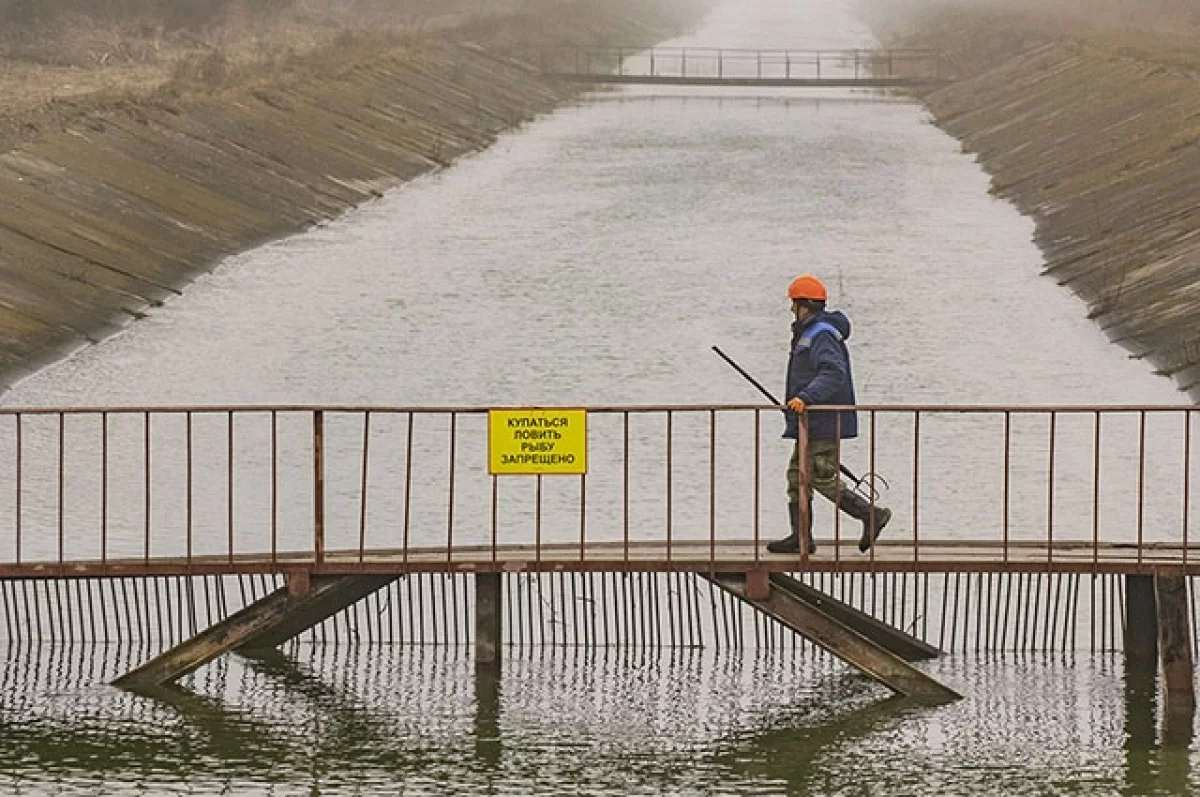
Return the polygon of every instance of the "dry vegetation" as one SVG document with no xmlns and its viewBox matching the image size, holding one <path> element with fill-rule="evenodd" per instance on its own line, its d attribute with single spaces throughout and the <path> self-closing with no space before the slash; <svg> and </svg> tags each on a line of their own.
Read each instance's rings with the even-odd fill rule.
<svg viewBox="0 0 1200 797">
<path fill-rule="evenodd" d="M 365 53 L 431 32 L 511 16 L 549 6 L 564 9 L 572 5 L 568 0 L 0 0 L 0 150 L 20 137 L 21 129 L 35 130 L 37 118 L 62 116 L 83 105 L 138 97 L 162 90 L 215 90 L 254 81 L 278 82 L 293 72 L 311 73 L 314 68 L 335 67 Z"/>
<path fill-rule="evenodd" d="M 950 34 L 959 37 L 958 25 L 970 19 L 963 27 L 988 30 L 977 23 L 981 16 L 995 18 L 996 27 L 964 44 L 962 63 L 969 68 L 985 69 L 1023 49 L 1054 39 L 1073 39 L 1120 57 L 1133 58 L 1195 71 L 1200 69 L 1200 2 L 1196 0 L 860 0 L 860 5 L 882 39 L 938 43 Z"/>
</svg>

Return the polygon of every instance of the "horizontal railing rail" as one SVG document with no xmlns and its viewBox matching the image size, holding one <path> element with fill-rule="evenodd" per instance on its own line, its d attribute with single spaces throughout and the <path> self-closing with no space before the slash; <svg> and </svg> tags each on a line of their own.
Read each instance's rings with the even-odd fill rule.
<svg viewBox="0 0 1200 797">
<path fill-rule="evenodd" d="M 605 76 L 653 78 L 753 80 L 941 80 L 947 77 L 943 55 L 937 50 L 913 48 L 820 50 L 806 49 L 750 49 L 703 47 L 652 48 L 579 46 L 546 49 L 541 52 L 541 70 L 546 74 L 565 76 Z"/>
<path fill-rule="evenodd" d="M 836 457 L 859 481 L 859 489 L 895 513 L 879 542 L 865 553 L 858 551 L 859 524 L 818 496 L 814 504 L 815 554 L 770 555 L 764 545 L 788 532 L 785 472 L 794 443 L 780 437 L 784 423 L 779 406 L 751 405 L 588 406 L 585 473 L 497 476 L 489 468 L 488 407 L 236 406 L 0 408 L 0 576 L 166 575 L 215 573 L 366 572 L 782 570 L 928 572 L 1200 572 L 1195 485 L 1200 469 L 1192 440 L 1200 414 L 1197 406 L 986 406 L 858 405 L 859 437 L 841 441 Z M 810 408 L 806 420 L 845 408 Z"/>
</svg>

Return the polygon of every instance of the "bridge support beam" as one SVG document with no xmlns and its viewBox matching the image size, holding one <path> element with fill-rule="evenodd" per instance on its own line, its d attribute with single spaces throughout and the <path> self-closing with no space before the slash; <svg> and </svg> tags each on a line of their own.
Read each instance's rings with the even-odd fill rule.
<svg viewBox="0 0 1200 797">
<path fill-rule="evenodd" d="M 501 661 L 502 612 L 502 575 L 498 573 L 480 573 L 475 576 L 476 593 L 475 598 L 476 607 L 475 624 L 475 658 L 476 668 L 498 668 Z"/>
<path fill-rule="evenodd" d="M 1168 714 L 1187 714 L 1189 726 L 1195 709 L 1194 669 L 1191 634 L 1189 620 L 1187 583 L 1186 576 L 1155 576 L 1156 605 L 1158 624 L 1158 647 Z"/>
<path fill-rule="evenodd" d="M 1127 574 L 1125 578 L 1125 626 L 1123 643 L 1127 669 L 1153 671 L 1157 664 L 1158 656 L 1157 639 L 1156 576 L 1139 574 Z"/>
<path fill-rule="evenodd" d="M 229 651 L 272 648 L 309 629 L 391 582 L 397 576 L 309 576 L 305 573 L 285 586 L 127 673 L 113 682 L 114 686 L 134 690 L 156 687 L 176 680 Z"/>
<path fill-rule="evenodd" d="M 770 590 L 766 599 L 757 599 L 750 596 L 746 578 L 739 574 L 717 574 L 713 576 L 704 576 L 723 589 L 754 606 L 899 694 L 923 702 L 938 704 L 961 699 L 959 694 L 914 667 L 899 656 L 869 639 L 808 601 L 800 594 L 790 592 L 772 577 Z"/>
<path fill-rule="evenodd" d="M 773 573 L 770 582 L 796 597 L 808 603 L 877 645 L 908 662 L 938 658 L 942 654 L 939 649 L 910 634 L 906 633 L 820 591 L 784 573 Z"/>
</svg>

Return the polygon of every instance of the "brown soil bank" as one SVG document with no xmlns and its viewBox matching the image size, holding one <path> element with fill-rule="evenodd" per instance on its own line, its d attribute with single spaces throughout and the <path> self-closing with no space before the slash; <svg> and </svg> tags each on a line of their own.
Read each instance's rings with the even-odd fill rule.
<svg viewBox="0 0 1200 797">
<path fill-rule="evenodd" d="M 885 41 L 940 48 L 960 80 L 922 96 L 940 126 L 959 138 L 993 176 L 993 189 L 1037 220 L 1036 240 L 1047 259 L 1046 273 L 1087 300 L 1091 314 L 1110 337 L 1172 378 L 1195 399 L 1200 399 L 1200 43 L 1196 33 L 1200 15 L 1189 3 L 1178 4 L 1179 14 L 1151 17 L 1134 8 L 1132 0 L 1100 2 L 1084 16 L 1051 13 L 1044 4 L 1031 4 L 1028 12 L 984 2 L 924 10 L 920 0 L 881 0 L 887 8 L 874 7 L 874 22 Z M 1170 2 L 1158 1 L 1153 7 L 1170 13 Z"/>
<path fill-rule="evenodd" d="M 542 80 L 537 65 L 540 48 L 573 43 L 650 44 L 683 31 L 703 14 L 702 2 L 662 0 L 658 5 L 622 0 L 605 3 L 528 0 L 510 14 L 479 19 L 470 15 L 398 38 L 360 34 L 339 37 L 331 46 L 313 49 L 275 69 L 239 74 L 221 52 L 177 63 L 174 78 L 138 92 L 120 85 L 0 114 L 0 378 L 6 384 L 66 351 L 105 335 L 179 290 L 191 277 L 232 253 L 332 218 L 399 183 L 489 144 L 499 133 L 563 102 L 574 90 Z"/>
</svg>

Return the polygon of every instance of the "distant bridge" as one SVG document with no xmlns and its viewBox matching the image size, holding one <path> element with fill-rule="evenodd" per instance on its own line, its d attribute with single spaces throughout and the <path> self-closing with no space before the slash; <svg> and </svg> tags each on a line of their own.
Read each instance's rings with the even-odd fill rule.
<svg viewBox="0 0 1200 797">
<path fill-rule="evenodd" d="M 949 79 L 940 51 L 924 49 L 766 50 L 699 47 L 672 48 L 577 47 L 543 51 L 541 65 L 543 74 L 554 79 L 579 83 L 750 87 L 847 87 L 878 88 L 927 86 L 945 83 Z"/>
</svg>

